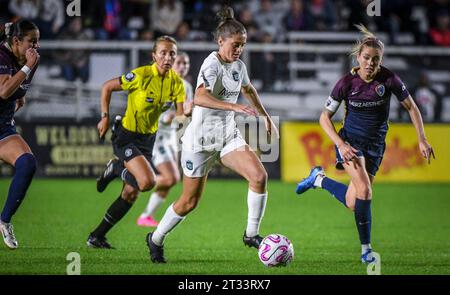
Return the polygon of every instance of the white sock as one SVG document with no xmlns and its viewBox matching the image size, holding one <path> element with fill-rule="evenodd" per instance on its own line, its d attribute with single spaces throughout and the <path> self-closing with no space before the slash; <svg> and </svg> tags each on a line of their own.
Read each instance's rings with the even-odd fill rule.
<svg viewBox="0 0 450 295">
<path fill-rule="evenodd" d="M 319 187 L 322 188 L 322 183 L 323 179 L 325 176 L 321 174 L 318 174 L 315 179 L 314 184 L 315 187 Z"/>
<path fill-rule="evenodd" d="M 152 240 L 155 244 L 159 246 L 163 245 L 166 235 L 177 226 L 180 222 L 184 220 L 185 218 L 184 216 L 180 216 L 175 212 L 173 208 L 173 204 L 171 204 L 166 211 L 158 226 L 157 227 L 152 236 Z"/>
<path fill-rule="evenodd" d="M 368 251 L 366 250 L 372 249 L 370 242 L 369 244 L 361 244 L 361 248 L 362 254 L 366 253 Z"/>
<path fill-rule="evenodd" d="M 248 218 L 246 232 L 246 236 L 251 237 L 258 235 L 259 231 L 260 223 L 264 214 L 265 209 L 267 200 L 267 192 L 262 194 L 254 192 L 249 189 L 248 194 L 247 202 L 248 206 Z"/>
<path fill-rule="evenodd" d="M 152 216 L 165 200 L 165 198 L 162 198 L 157 192 L 153 192 L 150 197 L 147 205 L 144 211 L 141 215 L 141 217 L 147 217 Z"/>
</svg>

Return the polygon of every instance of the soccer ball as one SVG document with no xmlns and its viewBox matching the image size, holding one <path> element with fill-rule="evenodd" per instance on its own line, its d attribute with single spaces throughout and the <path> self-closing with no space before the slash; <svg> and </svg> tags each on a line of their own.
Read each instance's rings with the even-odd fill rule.
<svg viewBox="0 0 450 295">
<path fill-rule="evenodd" d="M 258 254 L 260 260 L 264 265 L 268 267 L 281 266 L 285 266 L 289 264 L 293 260 L 294 254 L 294 249 L 292 244 L 288 238 L 280 234 L 270 234 L 263 239 L 259 247 Z"/>
</svg>

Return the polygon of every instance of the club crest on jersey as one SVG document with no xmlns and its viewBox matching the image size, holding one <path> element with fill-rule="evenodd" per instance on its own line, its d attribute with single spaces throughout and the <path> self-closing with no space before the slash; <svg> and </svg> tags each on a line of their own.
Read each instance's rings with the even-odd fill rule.
<svg viewBox="0 0 450 295">
<path fill-rule="evenodd" d="M 239 73 L 237 71 L 233 71 L 232 74 L 233 80 L 237 82 L 239 81 Z"/>
<path fill-rule="evenodd" d="M 380 84 L 376 86 L 375 89 L 376 93 L 381 97 L 385 94 L 385 86 L 381 84 Z"/>
<path fill-rule="evenodd" d="M 125 75 L 125 80 L 129 82 L 130 82 L 134 80 L 136 76 L 133 72 L 130 72 Z"/>
</svg>

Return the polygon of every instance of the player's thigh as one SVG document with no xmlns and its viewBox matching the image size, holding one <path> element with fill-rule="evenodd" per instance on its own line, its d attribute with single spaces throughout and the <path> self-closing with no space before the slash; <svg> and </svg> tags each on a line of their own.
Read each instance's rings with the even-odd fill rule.
<svg viewBox="0 0 450 295">
<path fill-rule="evenodd" d="M 228 168 L 229 168 L 245 178 L 250 181 L 256 179 L 259 181 L 265 181 L 267 178 L 267 174 L 265 169 L 260 160 L 254 151 L 253 152 L 247 144 L 245 148 L 241 148 L 237 150 L 234 150 L 224 155 L 221 159 L 222 164 Z"/>
<path fill-rule="evenodd" d="M 356 185 L 356 187 L 363 185 L 370 185 L 370 179 L 365 166 L 365 158 L 363 157 L 359 157 L 350 161 L 343 163 L 343 166 L 348 175 L 351 177 L 351 181 Z"/>
<path fill-rule="evenodd" d="M 143 181 L 149 181 L 153 182 L 155 178 L 155 176 L 150 164 L 147 159 L 143 155 L 139 155 L 126 162 L 125 161 L 125 166 L 131 174 L 135 177 L 138 182 Z"/>
<path fill-rule="evenodd" d="M 156 169 L 160 175 L 160 176 L 169 179 L 173 179 L 177 183 L 180 179 L 180 174 L 177 162 L 173 161 L 167 161 L 160 163 L 157 167 L 156 165 Z"/>
<path fill-rule="evenodd" d="M 18 157 L 25 153 L 32 153 L 30 148 L 21 136 L 17 134 L 15 134 L 0 140 L 0 159 L 9 164 L 14 165 Z"/>
</svg>

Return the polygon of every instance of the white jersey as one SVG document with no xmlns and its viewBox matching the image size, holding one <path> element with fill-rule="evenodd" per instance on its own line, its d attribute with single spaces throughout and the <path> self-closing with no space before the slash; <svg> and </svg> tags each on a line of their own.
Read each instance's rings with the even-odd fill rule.
<svg viewBox="0 0 450 295">
<path fill-rule="evenodd" d="M 200 150 L 210 150 L 220 148 L 223 144 L 223 142 L 229 140 L 232 136 L 236 135 L 236 124 L 234 120 L 234 112 L 195 106 L 192 115 L 192 121 L 188 126 L 182 139 L 183 145 L 187 145 L 189 149 Z M 200 70 L 197 81 L 197 88 L 202 85 L 217 99 L 231 103 L 236 103 L 242 87 L 250 84 L 245 64 L 240 60 L 230 63 L 221 62 L 217 52 L 212 52 L 204 61 Z"/>
</svg>

